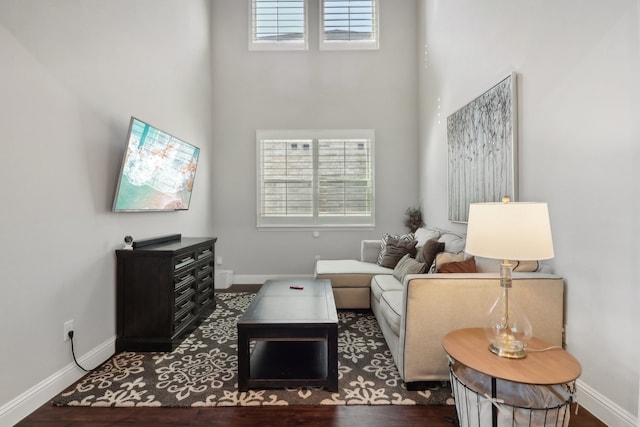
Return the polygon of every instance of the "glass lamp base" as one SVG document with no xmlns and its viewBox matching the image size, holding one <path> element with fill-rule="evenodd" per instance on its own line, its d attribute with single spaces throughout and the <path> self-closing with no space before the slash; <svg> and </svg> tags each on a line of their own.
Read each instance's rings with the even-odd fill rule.
<svg viewBox="0 0 640 427">
<path fill-rule="evenodd" d="M 501 357 L 513 359 L 521 359 L 526 357 L 526 352 L 522 346 L 517 346 L 520 348 L 515 348 L 511 346 L 506 345 L 508 346 L 500 347 L 493 344 L 489 344 L 489 350 L 493 353 Z"/>
<path fill-rule="evenodd" d="M 524 312 L 515 301 L 509 298 L 509 292 L 512 286 L 511 274 L 512 268 L 510 262 L 506 260 L 501 264 L 501 291 L 497 299 L 491 308 L 485 323 L 485 334 L 490 344 L 489 348 L 491 352 L 501 357 L 515 359 L 521 359 L 526 357 L 525 349 L 532 336 L 532 327 Z"/>
</svg>

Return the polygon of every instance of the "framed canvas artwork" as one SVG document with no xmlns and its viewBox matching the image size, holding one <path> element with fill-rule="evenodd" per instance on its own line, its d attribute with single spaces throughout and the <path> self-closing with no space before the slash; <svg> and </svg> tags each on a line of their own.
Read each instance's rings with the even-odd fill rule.
<svg viewBox="0 0 640 427">
<path fill-rule="evenodd" d="M 502 201 L 503 196 L 509 196 L 512 201 L 517 201 L 517 184 L 516 163 L 517 159 L 516 128 L 517 121 L 516 108 L 516 74 L 512 73 L 485 92 L 452 114 L 447 119 L 448 167 L 448 217 L 451 222 L 467 222 L 470 203 Z"/>
</svg>

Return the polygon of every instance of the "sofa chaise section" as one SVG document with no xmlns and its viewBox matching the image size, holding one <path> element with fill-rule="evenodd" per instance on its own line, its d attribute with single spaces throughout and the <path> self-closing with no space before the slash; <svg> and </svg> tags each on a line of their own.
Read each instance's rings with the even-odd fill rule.
<svg viewBox="0 0 640 427">
<path fill-rule="evenodd" d="M 377 275 L 391 275 L 393 270 L 372 263 L 354 260 L 317 260 L 315 270 L 315 278 L 320 279 L 329 279 L 331 282 L 337 309 L 351 308 L 349 309 L 366 309 L 370 308 L 370 287 L 372 278 Z"/>
</svg>

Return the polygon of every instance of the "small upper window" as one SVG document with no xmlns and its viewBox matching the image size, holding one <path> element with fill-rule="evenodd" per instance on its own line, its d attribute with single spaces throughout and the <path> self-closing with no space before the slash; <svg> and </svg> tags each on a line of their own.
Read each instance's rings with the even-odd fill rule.
<svg viewBox="0 0 640 427">
<path fill-rule="evenodd" d="M 374 0 L 320 0 L 320 24 L 321 30 L 320 49 L 379 49 L 378 1 Z"/>
<path fill-rule="evenodd" d="M 250 21 L 249 50 L 307 50 L 307 18 L 305 0 L 249 0 L 251 9 Z"/>
</svg>

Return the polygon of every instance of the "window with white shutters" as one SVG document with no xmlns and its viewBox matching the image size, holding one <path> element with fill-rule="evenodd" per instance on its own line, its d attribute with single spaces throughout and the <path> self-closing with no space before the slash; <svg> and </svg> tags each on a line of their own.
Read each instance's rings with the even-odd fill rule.
<svg viewBox="0 0 640 427">
<path fill-rule="evenodd" d="M 320 49 L 379 49 L 379 41 L 378 4 L 377 0 L 320 0 L 320 25 L 321 29 L 320 44 Z"/>
<path fill-rule="evenodd" d="M 307 49 L 307 17 L 305 0 L 249 0 L 251 12 L 249 30 L 249 50 L 302 50 Z"/>
<path fill-rule="evenodd" d="M 257 131 L 258 172 L 258 203 L 257 222 L 258 227 L 309 227 L 374 226 L 374 175 L 373 166 L 374 132 L 370 130 L 341 130 L 337 131 Z"/>
</svg>

